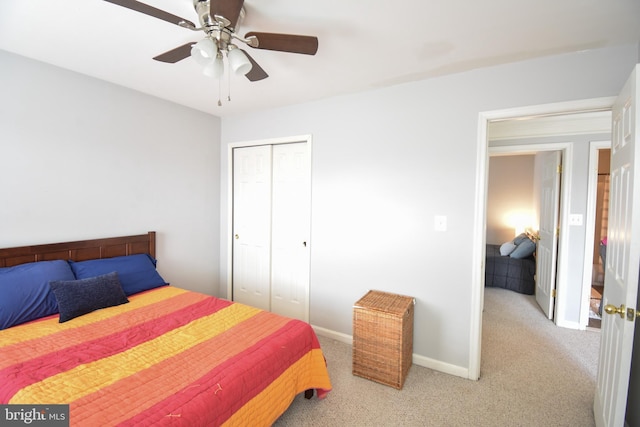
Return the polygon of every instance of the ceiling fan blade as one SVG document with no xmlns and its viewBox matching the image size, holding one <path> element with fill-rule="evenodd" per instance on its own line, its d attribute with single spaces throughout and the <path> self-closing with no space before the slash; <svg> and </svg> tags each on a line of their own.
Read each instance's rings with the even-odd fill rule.
<svg viewBox="0 0 640 427">
<path fill-rule="evenodd" d="M 171 23 L 179 26 L 195 28 L 195 24 L 185 19 L 156 8 L 134 0 L 105 0 L 105 1 L 154 17 Z M 185 23 L 182 25 L 179 23 L 181 22 Z"/>
<path fill-rule="evenodd" d="M 212 17 L 216 15 L 221 16 L 227 19 L 230 23 L 229 27 L 235 28 L 237 24 L 244 2 L 244 0 L 210 0 L 210 14 Z"/>
<path fill-rule="evenodd" d="M 153 58 L 155 60 L 167 63 L 175 63 L 190 56 L 192 47 L 196 42 L 190 42 L 161 54 Z"/>
<path fill-rule="evenodd" d="M 251 63 L 252 67 L 250 71 L 245 75 L 249 81 L 258 81 L 264 79 L 268 77 L 268 75 L 257 63 L 246 51 L 241 49 L 245 54 Z"/>
<path fill-rule="evenodd" d="M 245 38 L 253 37 L 257 40 L 257 44 L 255 47 L 252 42 L 248 45 L 255 48 L 312 55 L 316 54 L 318 47 L 318 37 L 297 35 L 271 33 L 255 32 L 250 32 L 245 35 Z"/>
</svg>

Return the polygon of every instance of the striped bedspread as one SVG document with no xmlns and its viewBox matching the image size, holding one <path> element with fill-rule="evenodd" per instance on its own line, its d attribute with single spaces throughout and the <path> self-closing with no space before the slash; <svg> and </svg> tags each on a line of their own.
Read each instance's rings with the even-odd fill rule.
<svg viewBox="0 0 640 427">
<path fill-rule="evenodd" d="M 168 286 L 129 297 L 130 303 L 97 311 L 60 324 L 57 315 L 0 331 L 0 403 L 47 404 L 70 404 L 70 425 L 86 426 L 105 425 L 149 425 L 153 424 L 195 426 L 240 425 L 271 425 L 288 407 L 296 395 L 308 389 L 315 389 L 321 399 L 331 388 L 325 361 L 315 334 L 307 323 L 283 317 L 247 306 Z"/>
</svg>

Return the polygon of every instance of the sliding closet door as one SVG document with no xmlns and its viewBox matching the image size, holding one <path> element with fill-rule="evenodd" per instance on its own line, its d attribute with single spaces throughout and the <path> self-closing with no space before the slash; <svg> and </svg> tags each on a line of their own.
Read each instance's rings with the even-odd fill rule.
<svg viewBox="0 0 640 427">
<path fill-rule="evenodd" d="M 308 321 L 308 301 L 310 252 L 309 247 L 310 213 L 310 176 L 307 143 L 273 145 L 272 218 L 272 277 L 271 296 L 272 312 Z"/>
<path fill-rule="evenodd" d="M 309 243 L 310 229 L 310 163 L 307 143 L 288 143 L 283 144 L 236 148 L 233 152 L 233 230 L 234 234 L 233 255 L 233 300 L 284 315 L 308 321 L 310 247 Z"/>
<path fill-rule="evenodd" d="M 271 189 L 272 171 L 271 146 L 255 146 L 257 147 L 235 148 L 233 154 L 233 230 L 234 234 L 233 255 L 233 300 L 245 304 L 270 311 L 271 239 Z"/>
</svg>

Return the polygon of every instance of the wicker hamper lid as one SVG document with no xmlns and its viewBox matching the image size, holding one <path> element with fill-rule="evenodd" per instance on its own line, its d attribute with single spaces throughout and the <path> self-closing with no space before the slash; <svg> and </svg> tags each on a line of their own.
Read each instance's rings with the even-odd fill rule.
<svg viewBox="0 0 640 427">
<path fill-rule="evenodd" d="M 371 290 L 355 303 L 354 308 L 361 308 L 388 313 L 394 313 L 401 314 L 406 311 L 410 304 L 415 304 L 415 298 L 381 291 Z"/>
</svg>

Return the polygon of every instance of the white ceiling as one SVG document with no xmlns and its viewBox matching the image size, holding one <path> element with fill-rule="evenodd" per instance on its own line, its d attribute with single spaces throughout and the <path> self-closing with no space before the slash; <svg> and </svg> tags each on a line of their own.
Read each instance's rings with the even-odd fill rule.
<svg viewBox="0 0 640 427">
<path fill-rule="evenodd" d="M 396 0 L 392 1 L 360 0 L 245 0 L 246 18 L 238 33 L 242 35 L 251 30 L 258 31 L 313 35 L 319 38 L 318 54 L 311 56 L 245 48 L 271 77 L 252 83 L 244 77 L 231 76 L 231 102 L 227 101 L 228 78 L 222 80 L 222 107 L 217 106 L 219 82 L 203 76 L 199 67 L 190 57 L 173 65 L 154 61 L 152 57 L 188 42 L 200 40 L 202 35 L 161 20 L 100 0 L 0 0 L 0 49 L 15 53 L 117 84 L 219 116 L 234 114 L 304 102 L 525 59 L 631 43 L 640 42 L 640 0 L 483 0 Z M 145 3 L 198 23 L 191 0 L 146 0 Z"/>
</svg>

